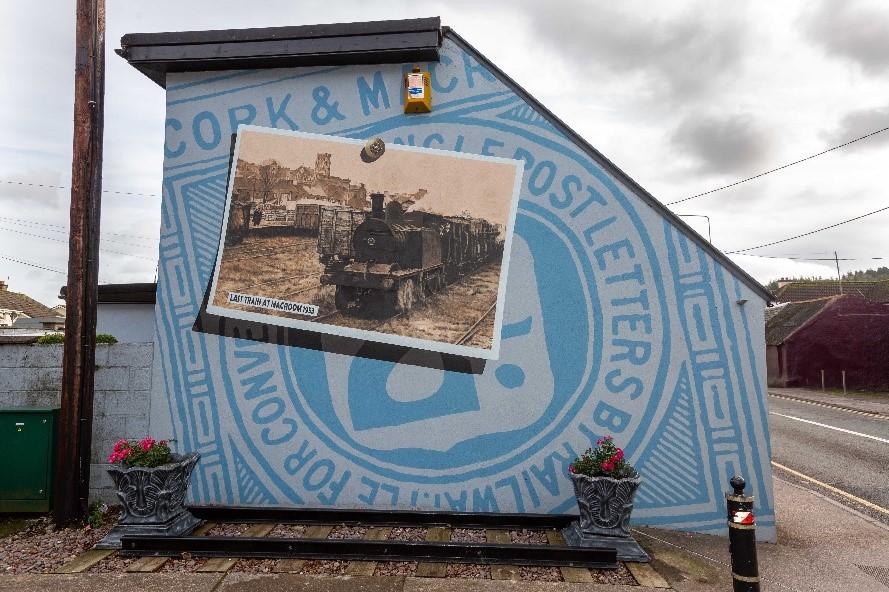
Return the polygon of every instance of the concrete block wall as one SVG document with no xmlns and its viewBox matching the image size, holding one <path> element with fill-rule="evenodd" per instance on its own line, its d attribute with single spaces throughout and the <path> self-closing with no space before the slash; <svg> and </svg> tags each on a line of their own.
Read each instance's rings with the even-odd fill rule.
<svg viewBox="0 0 889 592">
<path fill-rule="evenodd" d="M 112 345 L 97 345 L 96 366 L 90 498 L 117 504 L 111 480 L 106 471 L 108 466 L 106 459 L 117 438 L 142 438 L 148 434 L 153 355 L 153 343 L 121 343 Z M 61 394 L 63 345 L 0 345 L 0 408 L 25 407 L 59 407 Z"/>
</svg>

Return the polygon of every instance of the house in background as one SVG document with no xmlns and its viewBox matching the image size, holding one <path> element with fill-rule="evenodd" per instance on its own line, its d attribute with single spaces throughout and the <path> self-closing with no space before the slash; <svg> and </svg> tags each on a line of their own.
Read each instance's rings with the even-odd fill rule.
<svg viewBox="0 0 889 592">
<path fill-rule="evenodd" d="M 6 335 L 24 333 L 40 335 L 46 332 L 55 331 L 64 329 L 65 319 L 64 315 L 46 306 L 25 294 L 11 291 L 5 281 L 0 281 L 0 327 Z"/>
<path fill-rule="evenodd" d="M 844 281 L 832 280 L 807 280 L 803 281 L 778 281 L 778 288 L 775 293 L 775 302 L 799 302 L 847 294 L 857 296 L 881 304 L 889 304 L 889 280 Z"/>
<path fill-rule="evenodd" d="M 889 307 L 852 294 L 846 294 L 797 302 L 792 302 L 766 310 L 767 377 L 769 386 L 821 388 L 823 370 L 825 386 L 829 388 L 843 388 L 843 370 L 848 389 L 889 390 Z"/>
<path fill-rule="evenodd" d="M 98 286 L 97 309 L 97 334 L 112 334 L 120 343 L 145 343 L 154 341 L 155 305 L 156 282 L 146 283 L 105 284 Z M 59 298 L 64 300 L 66 296 L 66 286 L 61 287 Z"/>
</svg>

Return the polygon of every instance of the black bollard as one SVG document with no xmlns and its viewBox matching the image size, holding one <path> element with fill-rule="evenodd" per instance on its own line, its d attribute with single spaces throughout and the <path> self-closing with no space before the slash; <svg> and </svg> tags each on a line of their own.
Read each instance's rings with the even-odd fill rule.
<svg viewBox="0 0 889 592">
<path fill-rule="evenodd" d="M 744 495 L 745 480 L 740 476 L 736 475 L 729 482 L 735 492 L 726 494 L 731 562 L 734 592 L 759 592 L 760 588 L 755 540 L 755 522 L 752 509 L 754 497 Z"/>
</svg>

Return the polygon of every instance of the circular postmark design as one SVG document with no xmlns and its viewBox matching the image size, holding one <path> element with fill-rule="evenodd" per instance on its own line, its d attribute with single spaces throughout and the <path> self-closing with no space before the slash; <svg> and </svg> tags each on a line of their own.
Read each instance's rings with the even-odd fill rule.
<svg viewBox="0 0 889 592">
<path fill-rule="evenodd" d="M 381 479 L 440 488 L 522 472 L 524 466 L 568 441 L 579 447 L 593 433 L 616 433 L 630 452 L 643 439 L 661 393 L 669 355 L 668 317 L 657 257 L 644 222 L 615 182 L 569 141 L 520 126 L 471 115 L 423 119 L 444 149 L 450 141 L 467 151 L 479 152 L 481 148 L 462 145 L 466 130 L 473 127 L 479 143 L 497 145 L 498 155 L 525 160 L 525 171 L 509 261 L 500 358 L 488 362 L 482 375 L 463 374 L 297 348 L 277 347 L 276 357 L 243 365 L 251 375 L 223 377 L 234 417 L 243 438 L 271 480 L 297 502 L 301 499 L 287 479 L 323 450 L 353 482 Z M 256 381 L 266 373 L 280 383 L 280 403 L 258 402 Z M 222 338 L 220 345 L 224 373 L 237 362 L 235 347 Z M 390 141 L 400 130 L 377 127 L 371 131 Z M 374 504 L 352 492 L 352 504 Z"/>
</svg>

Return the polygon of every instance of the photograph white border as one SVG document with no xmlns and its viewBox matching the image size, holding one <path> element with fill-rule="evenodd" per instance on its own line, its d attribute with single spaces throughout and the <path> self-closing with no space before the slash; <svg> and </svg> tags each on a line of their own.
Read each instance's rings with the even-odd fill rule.
<svg viewBox="0 0 889 592">
<path fill-rule="evenodd" d="M 497 162 L 514 166 L 516 171 L 507 223 L 495 311 L 492 345 L 490 349 L 467 346 L 373 331 L 355 329 L 313 321 L 277 316 L 214 305 L 224 249 L 242 132 L 246 131 L 352 144 L 359 148 L 365 144 L 366 140 L 240 124 L 238 128 L 229 177 L 215 267 L 206 312 L 217 316 L 298 329 L 339 336 L 456 355 L 495 360 L 499 358 L 502 323 L 514 226 L 524 171 L 524 161 L 513 159 L 404 145 L 386 142 L 386 151 L 421 152 L 462 159 Z"/>
</svg>

